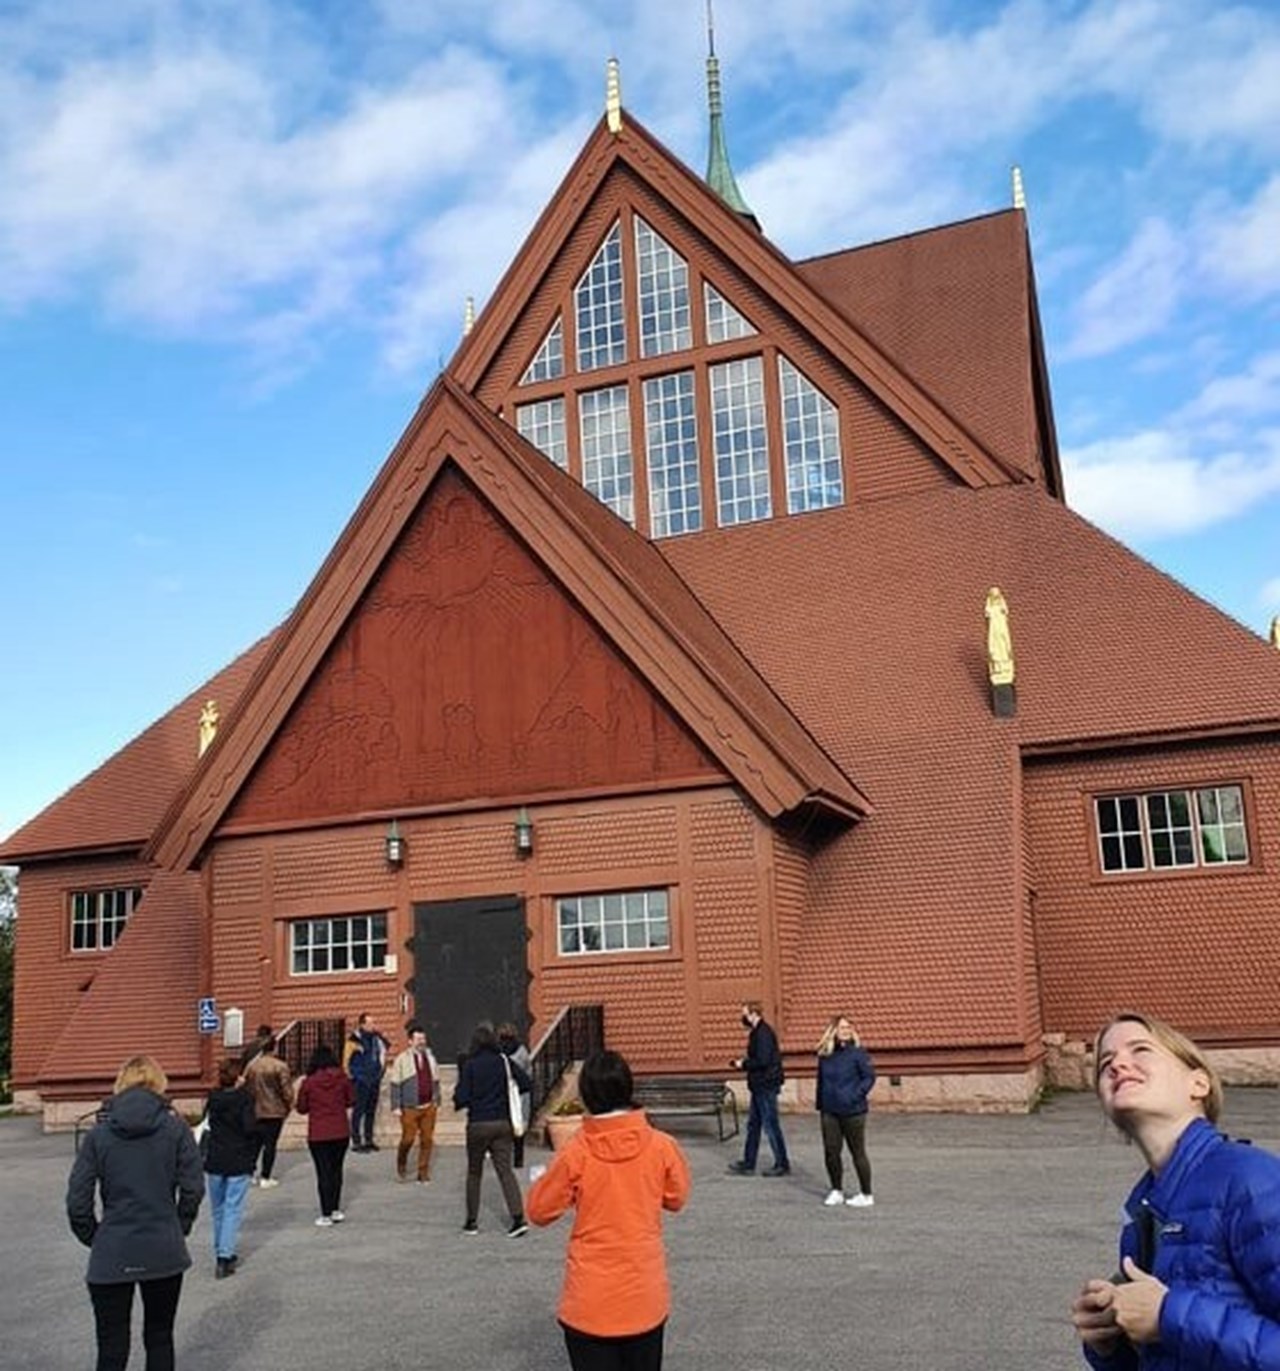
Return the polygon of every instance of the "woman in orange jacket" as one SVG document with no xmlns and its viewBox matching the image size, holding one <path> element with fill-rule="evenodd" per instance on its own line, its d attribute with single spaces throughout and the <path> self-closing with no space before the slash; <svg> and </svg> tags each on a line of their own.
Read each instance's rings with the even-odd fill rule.
<svg viewBox="0 0 1280 1371">
<path fill-rule="evenodd" d="M 577 1211 L 566 1255 L 566 1272 L 558 1313 L 573 1371 L 658 1371 L 662 1363 L 663 1337 L 670 1302 L 662 1235 L 662 1210 L 676 1212 L 684 1206 L 690 1190 L 689 1164 L 673 1138 L 651 1127 L 644 1112 L 632 1106 L 632 1071 L 619 1053 L 604 1051 L 589 1055 L 580 1073 L 579 1092 L 588 1112 L 581 1130 L 564 1148 L 526 1196 L 526 1214 L 534 1224 L 548 1225 L 573 1206 Z"/>
</svg>

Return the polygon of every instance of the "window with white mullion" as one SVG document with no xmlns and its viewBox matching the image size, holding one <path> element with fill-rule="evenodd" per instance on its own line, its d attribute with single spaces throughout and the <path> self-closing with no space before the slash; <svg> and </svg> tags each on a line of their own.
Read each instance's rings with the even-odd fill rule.
<svg viewBox="0 0 1280 1371">
<path fill-rule="evenodd" d="M 628 523 L 634 523 L 634 477 L 632 459 L 628 386 L 623 385 L 584 393 L 579 398 L 580 438 L 583 486 Z"/>
<path fill-rule="evenodd" d="M 666 889 L 564 897 L 557 899 L 556 908 L 559 952 L 567 956 L 590 954 L 666 950 L 670 948 L 669 898 Z"/>
<path fill-rule="evenodd" d="M 521 380 L 522 386 L 560 378 L 564 373 L 564 354 L 563 321 L 558 316 Z"/>
<path fill-rule="evenodd" d="M 688 371 L 652 378 L 644 382 L 645 426 L 651 537 L 661 537 L 697 531 L 702 527 L 701 484 L 693 371 Z"/>
<path fill-rule="evenodd" d="M 1201 789 L 1196 793 L 1201 855 L 1205 864 L 1244 863 L 1248 861 L 1248 844 L 1241 787 L 1236 786 Z"/>
<path fill-rule="evenodd" d="M 130 916 L 142 898 L 143 891 L 141 887 L 120 888 L 73 892 L 70 897 L 70 944 L 73 951 L 104 951 L 112 948 L 126 926 Z"/>
<path fill-rule="evenodd" d="M 756 329 L 707 281 L 704 285 L 705 317 L 708 344 L 714 344 L 756 335 Z"/>
<path fill-rule="evenodd" d="M 1191 789 L 1187 788 L 1098 798 L 1094 801 L 1101 869 L 1106 875 L 1145 870 L 1164 871 L 1209 866 L 1248 864 L 1249 854 L 1243 788 L 1229 785 Z"/>
<path fill-rule="evenodd" d="M 709 370 L 718 523 L 723 526 L 769 518 L 772 512 L 762 358 L 758 355 L 712 366 Z"/>
<path fill-rule="evenodd" d="M 1095 803 L 1102 869 L 1106 872 L 1140 870 L 1146 869 L 1147 861 L 1138 800 L 1134 795 L 1099 798 Z"/>
<path fill-rule="evenodd" d="M 568 454 L 565 415 L 565 402 L 563 397 L 555 397 L 545 400 L 516 406 L 517 428 L 521 435 L 530 441 L 558 466 L 566 470 L 568 466 Z"/>
<path fill-rule="evenodd" d="M 1190 797 L 1187 791 L 1171 791 L 1146 795 L 1146 814 L 1152 867 L 1157 868 L 1192 866 L 1196 864 L 1195 846 Z"/>
<path fill-rule="evenodd" d="M 575 291 L 576 343 L 577 366 L 580 371 L 589 371 L 627 361 L 623 257 L 620 225 L 615 222 Z"/>
<path fill-rule="evenodd" d="M 778 360 L 782 413 L 788 513 L 798 513 L 841 505 L 844 501 L 838 408 L 792 364 L 781 354 Z"/>
<path fill-rule="evenodd" d="M 650 357 L 690 348 L 692 344 L 689 274 L 688 263 L 637 214 L 635 221 L 636 272 L 641 356 Z"/>
<path fill-rule="evenodd" d="M 294 976 L 383 970 L 387 952 L 387 914 L 378 913 L 296 920 L 290 923 L 291 947 L 290 951 L 291 971 Z"/>
</svg>

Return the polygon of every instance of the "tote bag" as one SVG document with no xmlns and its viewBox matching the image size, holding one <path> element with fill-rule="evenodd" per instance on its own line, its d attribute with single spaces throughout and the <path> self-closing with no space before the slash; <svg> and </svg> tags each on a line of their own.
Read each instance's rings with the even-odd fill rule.
<svg viewBox="0 0 1280 1371">
<path fill-rule="evenodd" d="M 521 1099 L 521 1091 L 512 1073 L 509 1060 L 505 1054 L 501 1054 L 507 1081 L 508 1110 L 514 1135 L 518 1137 L 523 1136 L 526 1130 Z"/>
</svg>

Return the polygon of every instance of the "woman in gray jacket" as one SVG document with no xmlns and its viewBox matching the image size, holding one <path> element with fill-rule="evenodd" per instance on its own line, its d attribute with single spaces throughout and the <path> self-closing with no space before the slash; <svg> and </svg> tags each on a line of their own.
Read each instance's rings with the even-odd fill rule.
<svg viewBox="0 0 1280 1371">
<path fill-rule="evenodd" d="M 91 1250 L 87 1279 L 95 1316 L 98 1350 L 97 1371 L 123 1371 L 129 1361 L 131 1312 L 135 1285 L 140 1286 L 144 1313 L 143 1337 L 147 1371 L 171 1371 L 175 1364 L 173 1330 L 183 1273 L 192 1264 L 184 1239 L 192 1228 L 205 1190 L 201 1162 L 190 1126 L 174 1112 L 164 1095 L 168 1080 L 159 1065 L 149 1056 L 137 1056 L 123 1064 L 112 1095 L 78 1152 L 68 1183 L 66 1206 L 72 1232 Z M 101 1214 L 95 1204 L 95 1194 L 101 1199 Z"/>
</svg>

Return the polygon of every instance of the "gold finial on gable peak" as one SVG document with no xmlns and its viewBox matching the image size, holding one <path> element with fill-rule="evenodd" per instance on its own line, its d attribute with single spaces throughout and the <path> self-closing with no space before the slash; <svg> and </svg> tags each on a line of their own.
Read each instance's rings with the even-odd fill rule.
<svg viewBox="0 0 1280 1371">
<path fill-rule="evenodd" d="M 1012 168 L 1012 186 L 1013 208 L 1026 211 L 1026 201 L 1022 171 L 1016 163 Z"/>
<path fill-rule="evenodd" d="M 622 114 L 620 64 L 616 57 L 609 57 L 607 65 L 606 96 L 606 118 L 609 131 L 616 136 L 622 130 Z"/>
<path fill-rule="evenodd" d="M 1271 621 L 1270 630 L 1270 642 L 1272 647 L 1280 651 L 1280 615 L 1276 615 Z"/>
<path fill-rule="evenodd" d="M 473 296 L 469 295 L 465 297 L 463 331 L 463 337 L 468 336 L 473 330 L 475 322 L 475 305 Z"/>
</svg>

